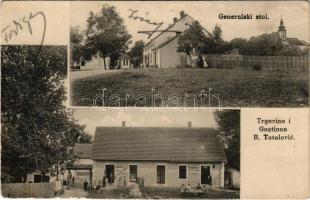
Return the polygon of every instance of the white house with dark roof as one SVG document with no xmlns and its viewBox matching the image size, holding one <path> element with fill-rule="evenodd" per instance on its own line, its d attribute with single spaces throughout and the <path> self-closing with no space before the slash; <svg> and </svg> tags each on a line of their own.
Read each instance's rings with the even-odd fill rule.
<svg viewBox="0 0 310 200">
<path fill-rule="evenodd" d="M 183 11 L 180 11 L 180 19 L 174 18 L 173 23 L 164 30 L 154 37 L 145 45 L 143 53 L 143 67 L 168 68 L 181 66 L 186 64 L 186 57 L 185 53 L 177 52 L 179 36 L 195 21 L 191 16 L 187 14 Z M 203 29 L 207 36 L 211 34 L 205 29 Z"/>
<path fill-rule="evenodd" d="M 94 181 L 99 181 L 106 177 L 109 183 L 115 185 L 128 185 L 132 182 L 138 182 L 146 186 L 158 186 L 179 187 L 183 184 L 198 185 L 196 184 L 209 185 L 212 187 L 224 187 L 224 165 L 226 161 L 226 157 L 217 135 L 217 130 L 210 128 L 198 128 L 188 127 L 180 128 L 154 127 L 150 128 L 146 127 L 97 127 L 96 130 L 93 144 L 92 155 L 93 164 L 92 171 Z"/>
<path fill-rule="evenodd" d="M 120 55 L 119 61 L 119 65 L 120 69 L 130 69 L 131 67 L 130 56 L 126 54 L 125 54 L 121 56 Z"/>
</svg>

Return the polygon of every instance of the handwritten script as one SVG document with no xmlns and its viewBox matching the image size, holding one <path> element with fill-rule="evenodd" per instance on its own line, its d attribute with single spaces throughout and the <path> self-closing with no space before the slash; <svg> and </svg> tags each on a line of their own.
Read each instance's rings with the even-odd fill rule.
<svg viewBox="0 0 310 200">
<path fill-rule="evenodd" d="M 163 24 L 163 22 L 158 23 L 158 22 L 151 21 L 150 19 L 146 19 L 143 17 L 135 15 L 138 13 L 138 10 L 129 9 L 130 14 L 129 17 L 130 18 L 134 19 L 135 20 L 139 20 L 139 21 L 147 23 L 155 26 L 155 29 L 152 31 L 143 32 L 148 35 L 148 38 L 150 38 L 154 33 L 158 31 L 158 30 Z"/>
<path fill-rule="evenodd" d="M 33 32 L 32 25 L 32 20 L 36 18 L 37 17 L 41 17 L 43 21 L 43 30 L 42 37 L 40 43 L 40 47 L 38 52 L 38 56 L 39 55 L 41 48 L 44 42 L 46 30 L 46 17 L 44 13 L 40 11 L 35 13 L 30 12 L 28 16 L 24 16 L 24 17 L 18 20 L 12 20 L 12 24 L 8 25 L 1 30 L 1 34 L 3 38 L 3 40 L 7 43 L 13 39 L 13 38 L 18 36 L 21 31 L 28 31 L 32 36 Z"/>
</svg>

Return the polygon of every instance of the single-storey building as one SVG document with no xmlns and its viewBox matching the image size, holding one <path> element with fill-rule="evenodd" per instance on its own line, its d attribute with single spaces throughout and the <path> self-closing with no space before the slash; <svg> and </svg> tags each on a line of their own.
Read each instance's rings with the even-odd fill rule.
<svg viewBox="0 0 310 200">
<path fill-rule="evenodd" d="M 175 67 L 185 65 L 187 64 L 187 58 L 186 54 L 177 51 L 178 47 L 179 36 L 195 21 L 191 16 L 182 11 L 181 10 L 179 19 L 175 18 L 173 19 L 173 23 L 164 30 L 150 40 L 145 46 L 143 52 L 143 67 L 168 68 Z M 205 29 L 203 29 L 206 35 L 210 36 L 211 34 Z"/>
<path fill-rule="evenodd" d="M 110 184 L 118 186 L 128 185 L 135 181 L 145 186 L 172 187 L 179 187 L 183 184 L 198 185 L 196 184 L 208 185 L 212 187 L 224 187 L 224 165 L 226 161 L 226 157 L 217 135 L 217 130 L 210 128 L 196 128 L 190 127 L 178 128 L 156 127 L 127 127 L 97 127 L 95 134 L 92 152 L 93 168 L 93 181 L 101 181 L 105 176 Z"/>
<path fill-rule="evenodd" d="M 120 69 L 130 69 L 131 67 L 130 56 L 127 55 L 127 54 L 123 54 L 125 55 L 120 56 L 119 61 L 119 65 Z"/>
</svg>

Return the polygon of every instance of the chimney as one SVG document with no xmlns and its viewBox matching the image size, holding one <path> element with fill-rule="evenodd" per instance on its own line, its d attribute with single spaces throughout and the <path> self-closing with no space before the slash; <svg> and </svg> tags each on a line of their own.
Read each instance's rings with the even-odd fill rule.
<svg viewBox="0 0 310 200">
<path fill-rule="evenodd" d="M 122 127 L 125 127 L 126 126 L 126 122 L 124 121 L 122 121 Z"/>
<path fill-rule="evenodd" d="M 192 127 L 192 122 L 189 121 L 188 123 L 188 127 Z"/>
<path fill-rule="evenodd" d="M 177 22 L 178 18 L 177 20 L 177 17 L 174 17 L 173 19 L 174 23 Z"/>
<path fill-rule="evenodd" d="M 185 15 L 185 11 L 182 10 L 180 13 L 180 17 L 183 18 Z"/>
</svg>

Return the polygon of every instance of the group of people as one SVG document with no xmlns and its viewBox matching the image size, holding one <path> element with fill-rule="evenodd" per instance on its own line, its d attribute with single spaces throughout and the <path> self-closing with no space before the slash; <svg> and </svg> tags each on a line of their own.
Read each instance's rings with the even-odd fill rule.
<svg viewBox="0 0 310 200">
<path fill-rule="evenodd" d="M 98 190 L 102 187 L 106 187 L 106 186 L 108 183 L 108 178 L 104 176 L 101 181 L 100 179 L 97 183 L 97 180 L 94 180 L 93 185 L 93 189 L 97 191 L 100 191 Z"/>
<path fill-rule="evenodd" d="M 65 182 L 63 184 L 68 186 L 69 189 L 70 186 L 74 186 L 75 182 L 75 178 L 71 173 L 70 171 L 67 176 L 67 179 L 63 181 Z"/>
</svg>

